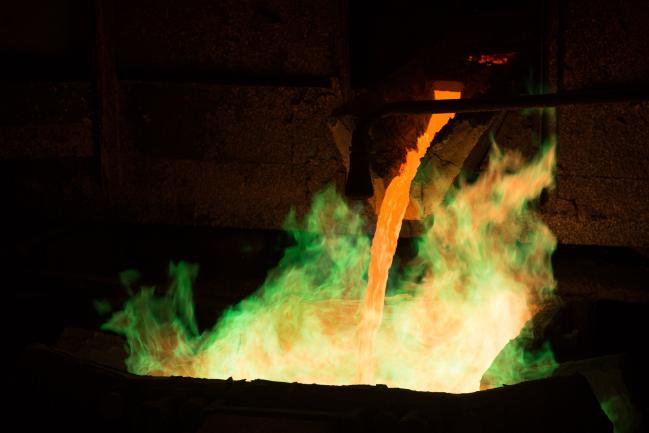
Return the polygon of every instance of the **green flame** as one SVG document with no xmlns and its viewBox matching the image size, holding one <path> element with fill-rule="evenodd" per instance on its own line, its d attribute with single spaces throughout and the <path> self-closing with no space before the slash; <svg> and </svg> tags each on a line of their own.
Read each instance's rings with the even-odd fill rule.
<svg viewBox="0 0 649 433">
<path fill-rule="evenodd" d="M 464 392 L 478 389 L 482 374 L 488 370 L 489 384 L 498 385 L 522 379 L 520 372 L 534 364 L 543 365 L 542 374 L 549 374 L 556 365 L 550 351 L 536 356 L 526 354 L 524 337 L 507 345 L 518 332 L 502 326 L 505 312 L 522 323 L 530 316 L 527 304 L 541 306 L 555 288 L 550 259 L 557 241 L 528 204 L 553 183 L 554 147 L 547 147 L 527 165 L 519 155 L 494 150 L 488 171 L 474 183 L 457 186 L 426 224 L 425 234 L 418 241 L 418 255 L 408 271 L 394 279 L 394 293 L 387 297 L 384 321 L 377 337 L 377 383 L 422 390 Z M 170 288 L 160 296 L 153 287 L 143 287 L 129 299 L 122 310 L 114 314 L 103 328 L 125 336 L 128 348 L 127 368 L 136 374 L 175 375 L 220 378 L 263 378 L 272 380 L 348 384 L 357 381 L 356 327 L 359 319 L 359 303 L 366 285 L 370 244 L 360 212 L 350 208 L 331 186 L 315 195 L 311 209 L 302 221 L 291 211 L 285 226 L 295 241 L 255 294 L 228 309 L 213 327 L 200 333 L 194 313 L 191 287 L 199 268 L 183 262 L 169 265 Z M 124 282 L 129 288 L 137 279 L 137 273 L 124 274 Z M 495 357 L 494 368 L 488 368 Z"/>
</svg>

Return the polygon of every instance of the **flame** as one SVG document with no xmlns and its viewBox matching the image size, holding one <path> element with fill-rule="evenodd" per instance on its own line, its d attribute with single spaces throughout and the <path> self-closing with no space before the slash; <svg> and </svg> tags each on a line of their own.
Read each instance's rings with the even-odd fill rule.
<svg viewBox="0 0 649 433">
<path fill-rule="evenodd" d="M 191 285 L 198 268 L 182 262 L 170 265 L 171 286 L 164 296 L 155 296 L 153 288 L 144 288 L 129 299 L 122 310 L 114 314 L 103 328 L 125 335 L 130 350 L 126 365 L 132 373 L 154 375 L 178 375 L 210 378 L 263 379 L 293 382 L 331 384 L 378 383 L 424 391 L 468 392 L 479 390 L 482 376 L 489 369 L 489 384 L 511 383 L 517 371 L 526 366 L 527 357 L 520 356 L 519 345 L 511 342 L 555 288 L 550 259 L 556 244 L 554 236 L 527 204 L 553 183 L 554 146 L 545 147 L 533 161 L 526 163 L 518 153 L 502 153 L 494 146 L 487 171 L 475 183 L 458 186 L 439 205 L 418 242 L 418 255 L 405 274 L 399 276 L 386 296 L 386 282 L 408 198 L 408 191 L 420 160 L 433 136 L 453 115 L 435 115 L 388 189 L 381 207 L 377 229 L 372 245 L 364 232 L 365 223 L 358 212 L 350 208 L 331 186 L 315 196 L 311 210 L 302 222 L 291 211 L 286 224 L 295 241 L 255 294 L 227 310 L 211 330 L 199 331 L 193 309 Z M 498 356 L 497 368 L 491 365 Z"/>
</svg>

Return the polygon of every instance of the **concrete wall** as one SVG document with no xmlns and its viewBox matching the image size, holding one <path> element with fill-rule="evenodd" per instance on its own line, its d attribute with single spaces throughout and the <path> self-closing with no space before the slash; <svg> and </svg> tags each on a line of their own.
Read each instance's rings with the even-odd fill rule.
<svg viewBox="0 0 649 433">
<path fill-rule="evenodd" d="M 259 1 L 196 1 L 190 5 L 172 1 L 103 1 L 115 69 L 107 72 L 115 77 L 117 121 L 107 127 L 118 130 L 110 159 L 120 174 L 119 178 L 103 179 L 103 154 L 97 141 L 99 110 L 92 56 L 84 60 L 85 71 L 71 81 L 70 52 L 81 58 L 69 29 L 72 22 L 93 21 L 93 11 L 68 1 L 62 9 L 43 8 L 43 20 L 53 25 L 29 27 L 16 37 L 19 22 L 30 24 L 30 6 L 11 1 L 4 5 L 18 23 L 1 41 L 2 54 L 19 62 L 9 80 L 0 84 L 3 100 L 0 109 L 0 157 L 4 195 L 9 198 L 17 222 L 25 219 L 179 224 L 258 228 L 279 228 L 292 205 L 304 211 L 313 192 L 330 183 L 343 185 L 345 171 L 327 125 L 329 115 L 343 101 L 345 2 L 305 2 L 289 0 Z M 82 35 L 93 51 L 93 31 Z M 63 78 L 50 74 L 56 68 L 63 70 Z M 20 76 L 22 70 L 35 72 L 26 77 Z"/>
<path fill-rule="evenodd" d="M 115 64 L 118 154 L 112 155 L 121 173 L 119 181 L 102 176 L 102 151 L 98 139 L 98 97 L 93 70 L 94 32 L 82 23 L 94 20 L 91 10 L 75 0 L 68 0 L 61 9 L 42 8 L 48 26 L 31 21 L 29 2 L 9 2 L 23 25 L 4 28 L 0 51 L 8 61 L 0 87 L 4 99 L 0 107 L 0 191 L 7 199 L 15 221 L 46 220 L 176 224 L 255 228 L 279 228 L 291 205 L 304 212 L 314 192 L 331 182 L 342 188 L 345 177 L 345 146 L 335 145 L 330 129 L 330 115 L 350 100 L 346 1 L 303 2 L 298 0 L 195 2 L 190 9 L 180 1 L 110 1 Z M 562 243 L 649 246 L 649 106 L 620 104 L 606 107 L 562 108 L 559 112 L 559 156 L 556 188 L 542 212 Z M 642 1 L 572 1 L 560 2 L 553 16 L 549 62 L 555 73 L 553 84 L 559 91 L 646 80 L 649 75 L 649 43 L 645 27 L 649 19 L 649 3 Z M 535 125 L 517 115 L 509 116 L 498 139 L 516 148 L 531 143 Z M 472 41 L 457 40 L 464 48 Z"/>
<path fill-rule="evenodd" d="M 595 106 L 567 107 L 558 110 L 558 131 L 559 137 L 557 179 L 557 188 L 546 208 L 546 218 L 563 243 L 648 246 L 649 240 L 649 102 L 637 104 L 619 104 Z M 646 34 L 649 21 L 649 2 L 616 0 L 605 2 L 572 1 L 562 2 L 563 32 L 559 36 L 557 89 L 567 91 L 612 86 L 644 83 L 645 89 L 649 83 L 649 39 Z"/>
</svg>

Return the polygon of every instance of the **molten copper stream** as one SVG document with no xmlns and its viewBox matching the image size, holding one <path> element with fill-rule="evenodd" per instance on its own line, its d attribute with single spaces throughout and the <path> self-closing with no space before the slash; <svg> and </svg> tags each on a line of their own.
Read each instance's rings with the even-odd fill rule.
<svg viewBox="0 0 649 433">
<path fill-rule="evenodd" d="M 421 159 L 425 154 L 433 138 L 454 115 L 453 113 L 432 114 L 425 132 L 417 140 L 416 149 L 409 150 L 406 156 L 406 160 L 400 167 L 398 175 L 392 179 L 385 193 L 378 216 L 376 228 L 371 247 L 371 259 L 368 272 L 368 282 L 366 291 L 360 307 L 360 314 L 361 318 L 358 329 L 359 347 L 359 383 L 374 383 L 375 369 L 375 339 L 382 320 L 386 286 L 404 216 L 410 199 L 410 187 L 419 167 Z M 434 90 L 434 100 L 447 99 L 459 99 L 461 92 L 457 91 L 450 91 Z"/>
</svg>

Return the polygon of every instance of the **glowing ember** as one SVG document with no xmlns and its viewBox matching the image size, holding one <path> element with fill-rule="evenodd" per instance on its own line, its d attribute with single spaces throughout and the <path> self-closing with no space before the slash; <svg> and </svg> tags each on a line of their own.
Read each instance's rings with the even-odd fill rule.
<svg viewBox="0 0 649 433">
<path fill-rule="evenodd" d="M 527 204 L 553 183 L 554 147 L 545 148 L 535 160 L 526 165 L 519 154 L 503 154 L 494 148 L 487 172 L 473 184 L 466 184 L 452 191 L 427 223 L 425 233 L 418 241 L 418 256 L 406 274 L 398 277 L 390 294 L 385 296 L 386 281 L 407 201 L 410 184 L 431 137 L 452 115 L 433 116 L 426 134 L 422 136 L 386 192 L 371 249 L 362 218 L 329 187 L 315 197 L 311 210 L 301 224 L 291 212 L 286 226 L 296 240 L 256 294 L 229 309 L 212 329 L 200 333 L 194 315 L 190 285 L 198 270 L 185 262 L 170 266 L 172 285 L 165 296 L 155 297 L 153 288 L 144 288 L 103 326 L 126 336 L 130 352 L 126 366 L 136 374 L 177 375 L 213 378 L 257 379 L 326 384 L 383 383 L 390 386 L 432 391 L 465 392 L 479 390 L 482 375 L 489 369 L 489 384 L 511 383 L 532 357 L 521 356 L 520 344 L 510 344 L 555 286 L 550 261 L 556 242 L 552 233 L 529 208 Z M 543 362 L 551 367 L 553 359 L 544 357 Z"/>
<path fill-rule="evenodd" d="M 513 52 L 509 52 L 507 53 L 487 54 L 483 54 L 476 56 L 471 55 L 466 59 L 470 62 L 474 62 L 479 64 L 488 65 L 502 65 L 506 64 L 517 54 Z"/>
</svg>

